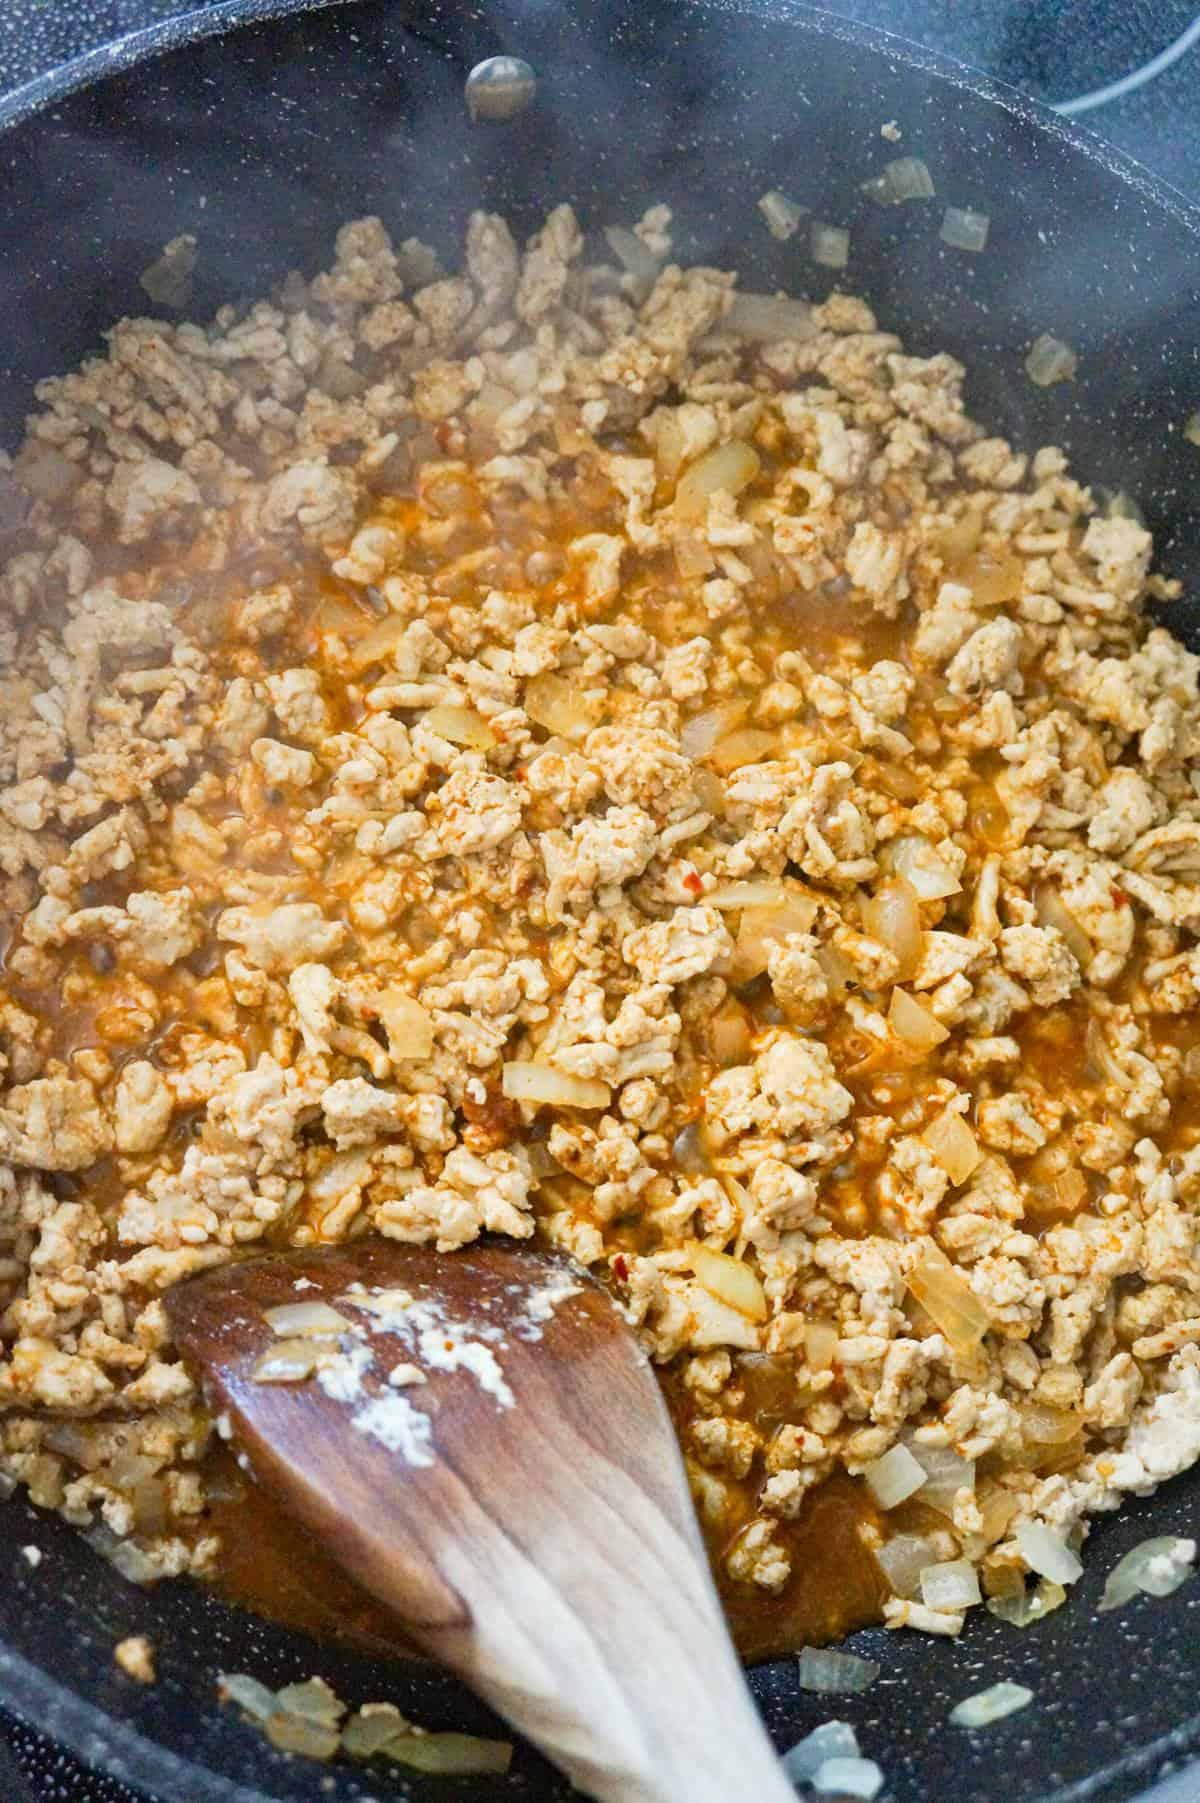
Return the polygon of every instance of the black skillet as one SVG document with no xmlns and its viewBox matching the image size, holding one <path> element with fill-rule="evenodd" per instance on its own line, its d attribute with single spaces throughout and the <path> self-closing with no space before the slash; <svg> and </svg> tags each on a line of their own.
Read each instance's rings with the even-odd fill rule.
<svg viewBox="0 0 1200 1803">
<path fill-rule="evenodd" d="M 853 233 L 847 280 L 916 351 L 950 350 L 968 361 L 975 414 L 1023 445 L 1064 444 L 1087 479 L 1137 496 L 1158 536 L 1163 567 L 1200 591 L 1200 453 L 1180 431 L 1200 402 L 1200 212 L 1143 170 L 1015 93 L 901 40 L 781 0 L 683 5 L 627 0 L 609 6 L 528 0 L 476 7 L 401 0 L 310 9 L 281 0 L 238 0 L 128 38 L 22 90 L 0 106 L 0 420 L 14 438 L 37 377 L 74 366 L 118 315 L 147 310 L 136 279 L 169 236 L 194 230 L 203 247 L 192 316 L 262 293 L 289 267 L 318 268 L 343 220 L 368 211 L 454 255 L 470 207 L 497 207 L 528 231 L 552 202 L 572 198 L 589 226 L 632 219 L 653 199 L 675 207 L 679 255 L 742 270 L 749 285 L 824 295 L 832 280 L 806 259 L 803 236 L 779 246 L 767 235 L 753 203 L 774 185 Z M 66 1526 L 15 1501 L 1 1506 L 0 1700 L 101 1768 L 172 1803 L 334 1803 L 398 1797 L 484 1799 L 511 1793 L 493 1781 L 419 1782 L 286 1760 L 214 1699 L 217 1670 L 244 1670 L 275 1684 L 320 1670 L 352 1701 L 391 1696 L 428 1725 L 487 1728 L 487 1712 L 449 1681 L 427 1671 L 382 1667 L 247 1618 L 197 1588 L 166 1584 L 146 1593 L 124 1583 Z M 889 1803 L 1069 1803 L 1129 1798 L 1200 1746 L 1200 1585 L 1099 1618 L 1093 1612 L 1108 1568 L 1146 1534 L 1196 1531 L 1200 1482 L 1184 1479 L 1095 1529 L 1072 1605 L 1020 1635 L 989 1617 L 974 1620 L 959 1646 L 874 1630 L 855 1637 L 886 1669 L 870 1693 L 836 1703 L 889 1774 Z M 499 50 L 526 56 L 540 76 L 538 101 L 515 123 L 470 126 L 461 101 L 465 72 Z M 858 187 L 897 151 L 878 131 L 893 118 L 936 175 L 937 201 L 882 211 Z M 778 1661 L 752 1678 L 774 1736 L 786 1747 L 832 1711 Z M 953 1701 L 1003 1676 L 1029 1684 L 1035 1704 L 987 1733 L 969 1736 L 945 1720 Z M 1021 372 L 1029 340 L 1049 330 L 1079 351 L 1079 377 L 1070 387 L 1036 391 Z M 988 251 L 972 258 L 938 243 L 943 203 L 990 213 Z M 148 1632 L 157 1647 L 161 1682 L 143 1691 L 116 1674 L 112 1644 L 129 1632 Z M 511 1796 L 544 1803 L 565 1793 L 544 1764 L 521 1755 Z M 1172 617 L 1200 644 L 1200 613 L 1185 601 Z M 36 1572 L 18 1552 L 32 1541 L 45 1553 Z"/>
</svg>

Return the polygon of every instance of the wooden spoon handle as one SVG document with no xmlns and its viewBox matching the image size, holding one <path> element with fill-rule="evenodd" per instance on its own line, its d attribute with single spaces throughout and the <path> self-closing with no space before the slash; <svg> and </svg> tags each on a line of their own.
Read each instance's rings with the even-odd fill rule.
<svg viewBox="0 0 1200 1803">
<path fill-rule="evenodd" d="M 436 1253 L 378 1242 L 250 1263 L 194 1279 L 169 1303 L 176 1344 L 203 1367 L 217 1406 L 229 1415 L 253 1470 L 361 1584 L 396 1612 L 417 1642 L 468 1681 L 599 1803 L 795 1803 L 746 1688 L 708 1569 L 676 1437 L 651 1367 L 610 1299 L 592 1282 L 529 1251 L 491 1245 L 444 1260 Z M 435 1369 L 419 1408 L 387 1381 L 406 1343 L 359 1298 L 415 1291 L 438 1298 L 502 1354 L 507 1400 L 465 1371 Z M 293 1302 L 300 1272 L 310 1291 L 369 1323 L 358 1329 L 359 1372 L 348 1401 L 335 1384 L 293 1387 L 257 1381 L 272 1310 Z M 544 1307 L 547 1271 L 559 1286 L 554 1306 Z"/>
<path fill-rule="evenodd" d="M 582 1514 L 559 1525 L 531 1494 L 527 1522 L 500 1521 L 466 1493 L 454 1499 L 460 1532 L 438 1548 L 441 1577 L 467 1606 L 467 1616 L 417 1626 L 416 1635 L 542 1749 L 588 1796 L 610 1803 L 792 1803 L 796 1794 L 782 1771 L 751 1698 L 694 1532 L 612 1465 L 598 1477 L 594 1460 L 577 1499 Z M 370 1579 L 379 1594 L 405 1610 L 404 1593 L 390 1599 L 378 1566 Z M 587 1549 L 582 1558 L 578 1521 L 587 1522 Z"/>
<path fill-rule="evenodd" d="M 527 1639 L 515 1661 L 511 1634 L 496 1654 L 511 1663 L 509 1672 L 475 1665 L 471 1682 L 561 1768 L 581 1791 L 603 1803 L 742 1803 L 795 1803 L 795 1791 L 784 1775 L 748 1693 L 744 1678 L 717 1625 L 701 1625 L 678 1590 L 668 1599 L 665 1586 L 650 1596 L 622 1600 L 620 1576 L 614 1578 L 613 1609 L 603 1637 L 588 1629 L 561 1598 L 547 1598 L 535 1646 Z"/>
</svg>

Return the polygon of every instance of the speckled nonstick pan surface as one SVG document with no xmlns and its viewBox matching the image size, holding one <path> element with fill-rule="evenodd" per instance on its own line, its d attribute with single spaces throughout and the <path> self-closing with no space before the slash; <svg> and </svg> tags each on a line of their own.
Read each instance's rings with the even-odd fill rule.
<svg viewBox="0 0 1200 1803">
<path fill-rule="evenodd" d="M 119 314 L 145 308 L 136 279 L 169 236 L 195 230 L 203 248 L 193 312 L 261 293 L 292 264 L 315 270 L 344 219 L 368 211 L 453 253 L 472 206 L 498 207 L 527 230 L 550 203 L 569 197 L 590 225 L 632 218 L 653 199 L 674 206 L 680 256 L 743 269 L 750 283 L 822 293 L 826 275 L 765 233 L 753 203 L 768 185 L 823 195 L 825 216 L 852 226 L 851 282 L 917 353 L 946 349 L 968 362 L 973 413 L 1024 446 L 1063 443 L 1084 478 L 1137 495 L 1159 540 L 1161 566 L 1200 590 L 1200 458 L 1179 429 L 1200 403 L 1200 211 L 1094 138 L 982 77 L 898 40 L 790 3 L 565 5 L 558 0 L 475 8 L 391 0 L 316 8 L 240 0 L 125 39 L 19 91 L 0 107 L 0 426 L 14 439 L 36 378 L 75 365 Z M 560 1799 L 566 1788 L 539 1759 L 522 1753 L 510 1781 L 422 1781 L 289 1761 L 215 1701 L 218 1669 L 250 1670 L 274 1685 L 321 1669 L 352 1702 L 388 1694 L 424 1723 L 488 1731 L 489 1714 L 450 1680 L 425 1669 L 379 1666 L 250 1619 L 194 1587 L 131 1588 L 67 1529 L 16 1501 L 0 1506 L 0 1700 L 93 1764 L 168 1803 L 349 1803 L 353 1799 Z M 1102 1618 L 1093 1613 L 1107 1569 L 1147 1533 L 1195 1532 L 1200 1481 L 1185 1478 L 1096 1528 L 1073 1604 L 1020 1635 L 977 1614 L 959 1646 L 870 1630 L 854 1642 L 882 1658 L 886 1674 L 866 1696 L 839 1701 L 889 1775 L 888 1803 L 1069 1803 L 1126 1799 L 1200 1747 L 1200 1586 Z M 939 245 L 939 211 L 873 208 L 857 185 L 880 162 L 879 124 L 893 117 L 937 174 L 939 198 L 992 215 L 988 253 L 967 259 Z M 541 78 L 537 105 L 506 127 L 469 127 L 461 102 L 463 75 L 480 58 L 504 49 L 527 56 Z M 830 1713 L 782 1661 L 752 1674 L 771 1731 L 785 1747 Z M 986 1734 L 968 1737 L 945 1723 L 954 1700 L 1002 1676 L 1029 1684 L 1036 1703 Z M 1034 390 L 1020 372 L 1030 338 L 1054 330 L 1080 352 L 1080 376 L 1068 389 Z M 121 1635 L 145 1632 L 156 1642 L 161 1682 L 143 1691 L 118 1677 L 110 1651 Z M 1200 647 L 1200 612 L 1185 600 L 1172 613 L 1176 629 Z M 31 1541 L 46 1555 L 35 1572 L 17 1550 Z"/>
</svg>

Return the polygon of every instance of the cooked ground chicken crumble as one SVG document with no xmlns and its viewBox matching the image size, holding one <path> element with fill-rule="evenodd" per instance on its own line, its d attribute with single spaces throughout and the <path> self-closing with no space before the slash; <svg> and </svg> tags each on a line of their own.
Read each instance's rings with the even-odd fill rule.
<svg viewBox="0 0 1200 1803">
<path fill-rule="evenodd" d="M 1088 1515 L 1150 1488 L 1200 1455 L 1200 1119 L 1193 1017 L 1200 991 L 1200 663 L 1142 611 L 1172 586 L 1148 574 L 1151 538 L 1131 516 L 1100 509 L 1054 448 L 1026 457 L 970 421 L 952 357 L 909 357 L 860 300 L 836 293 L 785 341 L 741 332 L 732 274 L 672 265 L 665 208 L 636 228 L 662 270 L 649 293 L 613 266 L 589 266 L 571 209 L 559 206 L 523 252 L 499 217 L 472 217 L 461 277 L 367 218 L 340 232 L 333 269 L 208 326 L 124 320 L 103 359 L 48 383 L 6 485 L 0 726 L 4 957 L 2 1472 L 94 1535 L 132 1576 L 212 1572 L 220 1553 L 205 1501 L 212 1425 L 164 1330 L 163 1288 L 242 1252 L 376 1233 L 452 1251 L 490 1230 L 565 1246 L 614 1289 L 666 1376 L 702 1515 L 744 1645 L 766 1644 L 811 1576 L 812 1526 L 835 1498 L 870 1568 L 865 1613 L 949 1634 L 964 1622 L 870 1557 L 901 1530 L 938 1561 L 969 1560 L 993 1598 L 1021 1590 L 1030 1521 L 1080 1541 Z M 963 1483 L 886 1511 L 861 1476 L 898 1443 Z"/>
</svg>

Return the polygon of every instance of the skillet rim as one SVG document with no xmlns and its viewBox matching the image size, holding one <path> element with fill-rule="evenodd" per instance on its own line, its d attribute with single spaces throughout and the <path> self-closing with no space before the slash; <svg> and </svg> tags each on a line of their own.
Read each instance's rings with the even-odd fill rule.
<svg viewBox="0 0 1200 1803">
<path fill-rule="evenodd" d="M 1001 109 L 1023 127 L 1055 140 L 1115 177 L 1193 238 L 1200 258 L 1200 206 L 1133 157 L 1041 101 L 975 67 L 899 34 L 796 0 L 664 0 L 672 10 L 800 24 L 837 41 L 890 56 L 910 68 L 926 72 Z M 87 1697 L 6 1646 L 0 1636 L 0 1705 L 114 1780 L 188 1803 L 285 1803 L 284 1798 L 213 1773 L 92 1703 Z M 168 53 L 252 25 L 307 12 L 325 12 L 354 5 L 357 0 L 219 0 L 214 6 L 185 12 L 134 31 L 42 72 L 0 97 L 0 135 L 78 91 Z M 1200 1711 L 1147 1744 L 1130 1751 L 1085 1778 L 1047 1793 L 1041 1803 L 1098 1803 L 1110 1785 L 1123 1779 L 1155 1783 L 1200 1749 Z"/>
</svg>

